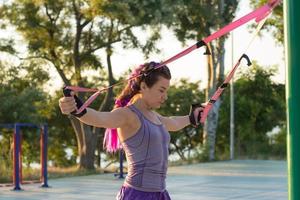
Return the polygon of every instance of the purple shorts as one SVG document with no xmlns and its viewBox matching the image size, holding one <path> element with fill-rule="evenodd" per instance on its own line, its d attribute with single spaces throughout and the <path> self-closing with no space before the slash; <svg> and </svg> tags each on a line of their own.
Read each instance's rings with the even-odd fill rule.
<svg viewBox="0 0 300 200">
<path fill-rule="evenodd" d="M 166 190 L 162 192 L 146 192 L 137 190 L 127 186 L 122 186 L 122 187 L 118 194 L 116 198 L 118 200 L 171 200 L 171 199 L 167 191 L 168 190 Z"/>
</svg>

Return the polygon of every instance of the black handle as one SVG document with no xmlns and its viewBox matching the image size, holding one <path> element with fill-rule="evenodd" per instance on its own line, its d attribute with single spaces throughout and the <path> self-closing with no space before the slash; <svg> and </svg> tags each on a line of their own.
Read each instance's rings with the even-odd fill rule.
<svg viewBox="0 0 300 200">
<path fill-rule="evenodd" d="M 64 86 L 63 89 L 63 93 L 65 97 L 71 97 L 71 92 L 72 90 L 66 88 L 66 86 Z"/>
<path fill-rule="evenodd" d="M 206 51 L 205 51 L 204 55 L 211 55 L 211 53 L 207 44 L 202 40 L 196 43 L 197 48 L 199 48 L 203 46 L 205 46 L 206 47 Z"/>
<path fill-rule="evenodd" d="M 239 63 L 243 58 L 247 60 L 247 65 L 249 66 L 253 65 L 252 64 L 249 57 L 245 54 L 243 54 L 239 60 Z"/>
</svg>

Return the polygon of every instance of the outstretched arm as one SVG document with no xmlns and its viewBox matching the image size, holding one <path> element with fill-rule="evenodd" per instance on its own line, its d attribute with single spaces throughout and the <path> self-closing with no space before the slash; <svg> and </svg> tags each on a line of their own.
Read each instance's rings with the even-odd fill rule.
<svg viewBox="0 0 300 200">
<path fill-rule="evenodd" d="M 188 115 L 184 116 L 176 116 L 166 117 L 159 115 L 159 117 L 163 124 L 164 124 L 168 131 L 176 131 L 180 130 L 185 127 L 191 124 Z"/>
<path fill-rule="evenodd" d="M 126 123 L 128 111 L 124 108 L 122 108 L 116 109 L 110 112 L 100 112 L 90 108 L 87 108 L 86 113 L 82 116 L 77 118 L 81 121 L 86 124 L 93 126 L 107 128 L 118 128 L 124 126 Z M 76 103 L 73 96 L 69 97 L 62 97 L 59 101 L 59 105 L 62 112 L 62 113 L 67 115 L 69 114 L 76 109 Z"/>
<path fill-rule="evenodd" d="M 176 131 L 180 130 L 189 125 L 192 123 L 197 123 L 192 125 L 199 125 L 199 119 L 200 121 L 199 115 L 200 117 L 202 110 L 203 112 L 203 107 L 199 105 L 200 106 L 196 105 L 198 106 L 193 106 L 191 110 L 189 115 L 183 116 L 179 116 L 165 117 L 158 114 L 160 119 L 167 129 L 169 131 Z M 190 119 L 193 118 L 192 120 Z M 195 122 L 192 122 L 193 121 Z"/>
<path fill-rule="evenodd" d="M 126 119 L 129 117 L 126 117 L 126 113 L 125 108 L 122 108 L 116 109 L 110 112 L 100 112 L 90 108 L 87 108 L 87 113 L 83 116 L 79 118 L 78 119 L 82 122 L 89 125 L 98 127 L 109 128 L 118 128 L 123 127 L 126 123 Z"/>
</svg>

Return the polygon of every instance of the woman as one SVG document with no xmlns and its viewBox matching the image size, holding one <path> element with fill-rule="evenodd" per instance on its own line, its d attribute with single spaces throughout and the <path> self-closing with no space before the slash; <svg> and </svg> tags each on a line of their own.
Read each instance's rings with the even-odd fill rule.
<svg viewBox="0 0 300 200">
<path fill-rule="evenodd" d="M 165 117 L 158 114 L 154 110 L 159 108 L 167 99 L 167 92 L 169 88 L 171 76 L 170 72 L 167 66 L 156 68 L 160 63 L 151 62 L 140 66 L 132 73 L 131 77 L 136 77 L 128 82 L 127 86 L 123 90 L 116 100 L 115 110 L 108 112 L 101 112 L 88 108 L 78 115 L 76 115 L 80 121 L 92 126 L 117 129 L 118 137 L 125 152 L 128 165 L 128 174 L 124 183 L 117 197 L 118 200 L 171 200 L 167 191 L 165 182 L 168 163 L 168 148 L 170 141 L 170 136 L 168 131 L 177 131 L 192 123 L 196 127 L 199 123 L 199 117 L 202 110 L 202 106 L 193 106 L 189 115 L 172 117 Z M 59 100 L 60 107 L 63 114 L 69 114 L 76 109 L 76 105 L 74 97 L 64 97 Z M 108 134 L 113 131 L 107 131 Z"/>
</svg>

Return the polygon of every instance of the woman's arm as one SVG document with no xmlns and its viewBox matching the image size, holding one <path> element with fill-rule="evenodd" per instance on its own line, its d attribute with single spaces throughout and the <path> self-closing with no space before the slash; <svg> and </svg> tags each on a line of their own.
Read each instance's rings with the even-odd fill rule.
<svg viewBox="0 0 300 200">
<path fill-rule="evenodd" d="M 90 108 L 87 108 L 86 113 L 82 116 L 77 118 L 81 121 L 86 124 L 93 126 L 107 128 L 118 128 L 124 126 L 127 122 L 130 114 L 127 108 L 119 108 L 114 110 L 110 112 L 100 112 Z M 59 105 L 61 110 L 63 114 L 69 114 L 76 109 L 76 103 L 73 97 L 62 97 L 59 101 Z"/>
<path fill-rule="evenodd" d="M 127 122 L 128 117 L 130 117 L 125 113 L 127 113 L 126 108 L 119 108 L 114 110 L 110 112 L 100 112 L 90 108 L 87 108 L 87 113 L 78 119 L 82 122 L 89 125 L 98 127 L 109 128 L 119 128 L 124 126 Z"/>
<path fill-rule="evenodd" d="M 192 105 L 191 108 L 189 115 L 183 116 L 179 116 L 165 117 L 158 114 L 157 114 L 161 120 L 162 122 L 166 127 L 168 131 L 176 131 L 180 130 L 189 125 L 192 123 L 195 126 L 199 125 L 200 121 L 199 115 L 200 117 L 202 110 L 203 112 L 204 107 L 202 107 L 206 104 L 201 105 L 199 104 L 194 104 L 196 105 Z"/>
<path fill-rule="evenodd" d="M 188 115 L 184 116 L 180 116 L 164 117 L 160 115 L 159 116 L 159 117 L 163 124 L 164 124 L 168 131 L 177 131 L 182 129 L 187 126 L 191 124 Z"/>
</svg>

